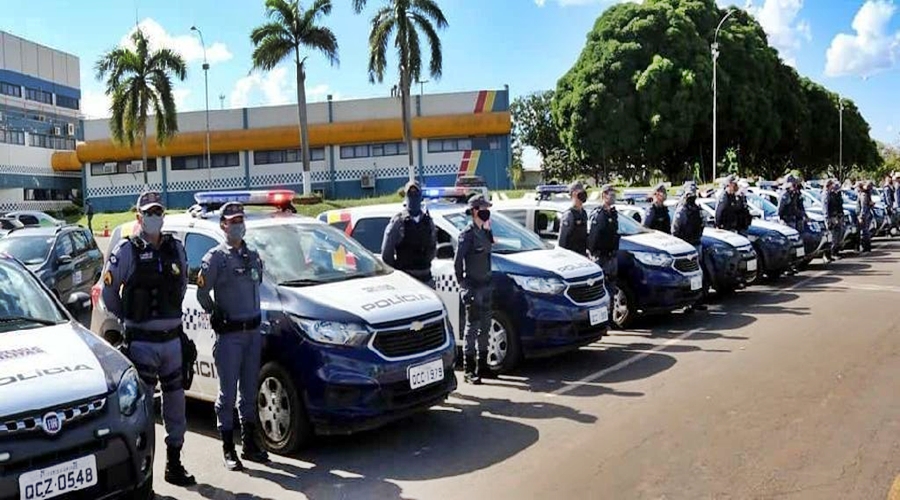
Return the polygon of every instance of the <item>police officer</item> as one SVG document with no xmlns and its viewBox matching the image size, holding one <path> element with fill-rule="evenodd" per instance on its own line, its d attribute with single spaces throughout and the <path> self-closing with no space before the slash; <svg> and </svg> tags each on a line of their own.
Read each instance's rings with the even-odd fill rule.
<svg viewBox="0 0 900 500">
<path fill-rule="evenodd" d="M 184 247 L 180 241 L 162 231 L 165 209 L 158 192 L 147 191 L 139 196 L 137 203 L 137 220 L 140 227 L 139 233 L 123 240 L 113 249 L 106 264 L 101 291 L 103 301 L 108 311 L 124 323 L 124 349 L 137 369 L 141 379 L 151 388 L 161 383 L 163 418 L 167 435 L 165 439 L 167 447 L 165 481 L 182 487 L 196 484 L 194 477 L 185 470 L 180 459 L 186 428 L 182 346 L 182 303 L 187 285 L 187 267 Z"/>
<path fill-rule="evenodd" d="M 886 207 L 886 211 L 889 223 L 889 230 L 888 234 L 891 235 L 891 230 L 894 226 L 895 222 L 895 210 L 894 212 L 895 196 L 896 192 L 891 175 L 887 174 L 884 178 L 883 184 L 881 190 L 882 201 Z"/>
<path fill-rule="evenodd" d="M 220 209 L 220 226 L 226 237 L 226 241 L 209 250 L 203 259 L 197 279 L 197 298 L 201 306 L 211 317 L 211 324 L 216 336 L 213 351 L 214 362 L 218 374 L 219 388 L 215 406 L 217 425 L 223 444 L 224 463 L 228 470 L 240 470 L 244 467 L 237 456 L 233 438 L 233 413 L 239 388 L 238 409 L 241 422 L 242 458 L 253 462 L 264 463 L 268 461 L 267 455 L 258 445 L 255 438 L 257 417 L 256 404 L 262 340 L 260 330 L 260 285 L 263 274 L 263 263 L 257 251 L 249 247 L 244 240 L 245 230 L 243 204 L 229 201 Z"/>
<path fill-rule="evenodd" d="M 569 190 L 572 201 L 572 206 L 562 216 L 558 242 L 558 246 L 582 255 L 587 255 L 587 234 L 588 218 L 583 206 L 587 199 L 587 194 L 583 187 L 582 183 L 576 181 L 569 185 Z"/>
<path fill-rule="evenodd" d="M 784 184 L 784 189 L 779 200 L 778 209 L 778 215 L 785 224 L 803 234 L 807 218 L 800 191 L 800 184 L 797 178 L 790 174 L 786 178 Z"/>
<path fill-rule="evenodd" d="M 473 221 L 458 235 L 458 246 L 455 258 L 455 276 L 461 288 L 461 298 L 465 311 L 464 346 L 464 380 L 469 384 L 480 385 L 482 378 L 493 378 L 493 373 L 488 365 L 488 338 L 492 322 L 491 256 L 493 237 L 490 227 L 490 204 L 483 195 L 477 194 L 470 198 L 468 207 Z"/>
<path fill-rule="evenodd" d="M 90 200 L 85 200 L 85 207 L 89 231 L 93 234 L 92 222 L 94 215 L 94 211 L 93 206 Z"/>
<path fill-rule="evenodd" d="M 687 181 L 684 186 L 682 196 L 676 208 L 675 215 L 672 225 L 672 235 L 696 247 L 698 254 L 698 258 L 702 266 L 704 261 L 702 243 L 702 237 L 704 222 L 700 207 L 696 203 L 698 188 L 694 181 Z M 702 302 L 702 297 L 687 311 L 700 310 L 708 309 Z"/>
<path fill-rule="evenodd" d="M 736 196 L 738 187 L 734 175 L 728 175 L 724 181 L 724 188 L 719 196 L 716 209 L 715 223 L 717 228 L 729 231 L 737 231 L 739 226 L 738 203 Z"/>
<path fill-rule="evenodd" d="M 825 256 L 831 260 L 839 260 L 843 241 L 844 229 L 844 221 L 843 202 L 842 195 L 840 191 L 840 183 L 833 179 L 827 179 L 822 197 L 823 201 L 823 212 L 826 218 L 826 224 L 832 236 L 830 252 Z"/>
<path fill-rule="evenodd" d="M 737 216 L 737 232 L 745 236 L 747 235 L 753 219 L 749 204 L 747 197 L 749 187 L 749 183 L 743 179 L 738 182 L 738 190 L 735 197 L 735 206 L 734 206 Z"/>
<path fill-rule="evenodd" d="M 609 296 L 610 312 L 611 317 L 617 293 L 617 283 L 618 267 L 617 262 L 619 246 L 618 221 L 618 215 L 615 207 L 616 193 L 612 185 L 606 184 L 601 189 L 603 204 L 592 211 L 590 217 L 590 226 L 587 244 L 590 257 L 603 268 L 606 280 L 606 285 Z"/>
<path fill-rule="evenodd" d="M 436 253 L 436 229 L 430 214 L 422 209 L 422 193 L 420 185 L 417 181 L 409 181 L 405 187 L 405 203 L 404 209 L 393 217 L 385 229 L 382 247 L 382 258 L 385 263 L 408 274 L 414 278 L 433 287 L 433 280 L 431 270 L 431 265 Z"/>
<path fill-rule="evenodd" d="M 893 221 L 894 226 L 900 231 L 900 173 L 895 173 L 893 179 L 894 196 L 892 208 L 894 216 Z"/>
<path fill-rule="evenodd" d="M 869 181 L 861 181 L 857 184 L 858 196 L 857 204 L 860 230 L 860 248 L 863 253 L 867 253 L 871 251 L 871 229 L 870 225 L 873 217 L 873 209 L 874 203 L 872 199 L 873 182 Z"/>
<path fill-rule="evenodd" d="M 665 205 L 667 197 L 667 192 L 665 184 L 661 183 L 654 188 L 652 196 L 653 198 L 652 204 L 645 210 L 643 221 L 643 225 L 647 228 L 667 233 L 671 232 L 671 218 L 668 209 Z"/>
</svg>

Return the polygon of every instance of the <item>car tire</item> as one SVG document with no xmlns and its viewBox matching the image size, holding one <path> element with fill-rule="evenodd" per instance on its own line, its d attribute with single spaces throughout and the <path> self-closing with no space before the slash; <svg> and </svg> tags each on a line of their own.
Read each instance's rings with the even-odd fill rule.
<svg viewBox="0 0 900 500">
<path fill-rule="evenodd" d="M 490 369 L 496 373 L 507 373 L 512 370 L 520 363 L 522 358 L 521 341 L 519 334 L 515 330 L 512 323 L 507 314 L 501 311 L 494 310 L 492 314 L 492 323 L 491 330 L 488 341 L 490 350 L 492 342 L 503 343 L 505 346 L 505 354 L 502 359 L 498 363 L 495 359 L 492 364 L 490 357 L 488 363 Z M 494 336 L 502 331 L 504 335 L 505 339 L 495 339 Z M 491 353 L 489 349 L 489 357 Z"/>
<path fill-rule="evenodd" d="M 634 295 L 627 286 L 620 283 L 617 286 L 617 296 L 612 298 L 614 299 L 612 319 L 617 329 L 624 330 L 630 327 L 633 323 L 636 315 Z M 614 301 L 624 301 L 624 305 L 620 303 Z"/>
<path fill-rule="evenodd" d="M 286 369 L 276 362 L 268 362 L 261 368 L 257 396 L 258 435 L 259 441 L 270 452 L 283 455 L 293 453 L 311 440 L 313 433 L 304 402 L 295 382 Z"/>
<path fill-rule="evenodd" d="M 780 271 L 769 271 L 765 273 L 765 277 L 770 281 L 774 281 L 780 278 L 782 275 L 784 271 L 778 270 Z"/>
</svg>

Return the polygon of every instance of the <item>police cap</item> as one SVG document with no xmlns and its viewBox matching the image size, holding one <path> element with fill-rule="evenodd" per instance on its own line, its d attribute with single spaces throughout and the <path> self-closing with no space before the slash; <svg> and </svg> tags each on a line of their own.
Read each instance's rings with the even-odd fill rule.
<svg viewBox="0 0 900 500">
<path fill-rule="evenodd" d="M 236 202 L 229 202 L 222 206 L 220 213 L 220 220 L 231 220 L 238 217 L 242 217 L 245 215 L 244 208 L 243 204 Z"/>
<path fill-rule="evenodd" d="M 580 191 L 584 191 L 584 187 L 582 183 L 579 181 L 575 181 L 570 184 L 569 183 L 568 189 L 569 193 L 574 193 Z"/>
<path fill-rule="evenodd" d="M 489 208 L 493 205 L 481 194 L 476 194 L 469 198 L 469 208 L 476 210 L 484 208 Z"/>
<path fill-rule="evenodd" d="M 136 205 L 139 211 L 145 211 L 155 207 L 159 207 L 165 209 L 160 193 L 155 191 L 144 191 L 138 198 Z"/>
</svg>

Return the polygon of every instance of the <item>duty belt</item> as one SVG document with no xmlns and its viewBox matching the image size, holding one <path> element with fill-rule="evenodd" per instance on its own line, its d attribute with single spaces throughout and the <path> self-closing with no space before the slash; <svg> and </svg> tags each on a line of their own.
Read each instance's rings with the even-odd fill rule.
<svg viewBox="0 0 900 500">
<path fill-rule="evenodd" d="M 215 325 L 213 325 L 214 331 L 218 334 L 225 334 L 253 330 L 257 329 L 261 323 L 261 316 L 257 316 L 246 320 L 222 320 Z"/>
<path fill-rule="evenodd" d="M 164 343 L 179 338 L 182 331 L 182 326 L 178 326 L 169 330 L 149 330 L 131 327 L 126 327 L 124 335 L 126 341 L 139 341 L 155 343 Z"/>
</svg>

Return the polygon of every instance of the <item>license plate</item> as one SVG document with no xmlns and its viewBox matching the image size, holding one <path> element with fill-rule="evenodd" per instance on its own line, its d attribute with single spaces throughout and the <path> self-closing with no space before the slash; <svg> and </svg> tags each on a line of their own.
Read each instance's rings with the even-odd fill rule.
<svg viewBox="0 0 900 500">
<path fill-rule="evenodd" d="M 443 360 L 436 360 L 420 365 L 408 367 L 408 376 L 411 389 L 415 389 L 429 385 L 443 380 L 444 376 Z"/>
<path fill-rule="evenodd" d="M 701 276 L 697 276 L 693 277 L 690 278 L 690 283 L 691 289 L 692 291 L 699 290 L 702 288 L 702 274 Z"/>
<path fill-rule="evenodd" d="M 608 321 L 608 308 L 597 308 L 589 311 L 589 315 L 591 326 L 594 326 L 598 324 L 604 323 Z"/>
<path fill-rule="evenodd" d="M 757 261 L 758 260 L 754 259 L 747 262 L 747 268 L 748 272 L 756 271 L 757 269 Z"/>
<path fill-rule="evenodd" d="M 796 249 L 796 253 L 797 257 L 804 257 L 805 255 L 805 250 L 803 247 L 799 247 Z"/>
<path fill-rule="evenodd" d="M 20 500 L 48 499 L 72 492 L 88 488 L 97 484 L 98 480 L 97 475 L 96 459 L 94 455 L 90 455 L 46 468 L 24 473 L 19 478 Z"/>
</svg>

